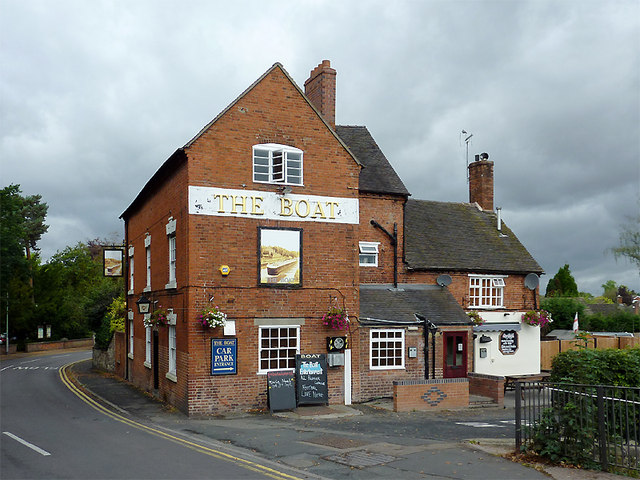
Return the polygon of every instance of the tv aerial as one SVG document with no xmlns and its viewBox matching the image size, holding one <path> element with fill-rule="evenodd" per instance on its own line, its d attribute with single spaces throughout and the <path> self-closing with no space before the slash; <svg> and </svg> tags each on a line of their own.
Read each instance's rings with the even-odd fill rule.
<svg viewBox="0 0 640 480">
<path fill-rule="evenodd" d="M 472 133 L 468 133 L 464 128 L 461 132 L 461 134 L 465 136 L 464 140 L 466 147 L 466 156 L 467 178 L 467 182 L 469 182 L 469 168 L 468 170 L 469 162 L 469 145 L 470 141 L 473 136 L 473 134 Z"/>
</svg>

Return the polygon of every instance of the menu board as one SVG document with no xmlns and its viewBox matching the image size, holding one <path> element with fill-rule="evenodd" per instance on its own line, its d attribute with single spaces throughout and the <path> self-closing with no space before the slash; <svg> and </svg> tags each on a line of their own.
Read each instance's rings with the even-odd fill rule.
<svg viewBox="0 0 640 480">
<path fill-rule="evenodd" d="M 297 401 L 298 405 L 305 404 L 328 404 L 327 365 L 326 354 L 298 354 L 296 357 L 296 383 Z"/>
<path fill-rule="evenodd" d="M 278 410 L 288 410 L 296 408 L 296 402 L 294 382 L 294 371 L 272 371 L 267 373 L 268 391 L 268 397 L 269 407 L 271 412 Z"/>
<path fill-rule="evenodd" d="M 512 331 L 505 331 L 501 332 L 499 340 L 499 346 L 500 352 L 504 355 L 510 355 L 515 354 L 518 348 L 518 332 L 510 330 Z"/>
</svg>

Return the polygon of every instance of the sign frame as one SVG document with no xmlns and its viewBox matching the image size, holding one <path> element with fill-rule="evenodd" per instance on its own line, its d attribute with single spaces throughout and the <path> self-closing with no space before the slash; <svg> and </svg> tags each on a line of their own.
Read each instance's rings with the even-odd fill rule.
<svg viewBox="0 0 640 480">
<path fill-rule="evenodd" d="M 105 247 L 103 250 L 103 276 L 108 277 L 124 277 L 125 263 L 124 247 Z"/>
<path fill-rule="evenodd" d="M 211 338 L 211 376 L 226 375 L 237 375 L 238 345 L 237 338 Z M 216 350 L 221 348 L 225 348 L 224 353 Z M 216 357 L 224 357 L 218 359 Z"/>
<path fill-rule="evenodd" d="M 505 330 L 500 332 L 498 341 L 499 351 L 504 355 L 515 355 L 519 348 L 519 341 L 518 332 L 514 330 Z M 512 333 L 513 335 L 513 339 L 509 338 Z M 508 334 L 507 338 L 504 334 Z"/>
</svg>

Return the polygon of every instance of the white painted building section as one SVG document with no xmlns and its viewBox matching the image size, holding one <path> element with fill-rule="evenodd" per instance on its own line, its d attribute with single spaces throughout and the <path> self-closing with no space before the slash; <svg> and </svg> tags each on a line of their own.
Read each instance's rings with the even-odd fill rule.
<svg viewBox="0 0 640 480">
<path fill-rule="evenodd" d="M 524 312 L 511 312 L 497 311 L 495 312 L 479 312 L 485 321 L 483 325 L 474 327 L 474 372 L 484 374 L 497 376 L 535 374 L 540 373 L 540 328 L 527 325 L 520 320 Z M 517 346 L 514 346 L 513 340 L 517 341 Z"/>
</svg>

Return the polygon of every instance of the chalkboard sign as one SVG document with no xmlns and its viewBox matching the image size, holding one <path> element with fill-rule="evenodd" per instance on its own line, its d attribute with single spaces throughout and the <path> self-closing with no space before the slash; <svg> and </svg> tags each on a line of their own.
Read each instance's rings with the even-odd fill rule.
<svg viewBox="0 0 640 480">
<path fill-rule="evenodd" d="M 268 391 L 268 399 L 270 411 L 295 409 L 296 403 L 294 381 L 294 371 L 273 371 L 267 373 Z"/>
<path fill-rule="evenodd" d="M 510 355 L 515 354 L 518 348 L 518 333 L 515 331 L 503 331 L 500 335 L 499 344 L 499 348 L 501 353 L 505 355 Z"/>
<path fill-rule="evenodd" d="M 296 356 L 296 385 L 297 401 L 298 405 L 305 404 L 328 404 L 327 365 L 326 354 L 300 354 Z"/>
</svg>

